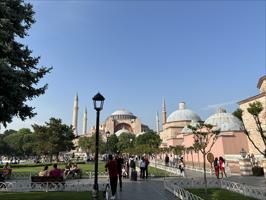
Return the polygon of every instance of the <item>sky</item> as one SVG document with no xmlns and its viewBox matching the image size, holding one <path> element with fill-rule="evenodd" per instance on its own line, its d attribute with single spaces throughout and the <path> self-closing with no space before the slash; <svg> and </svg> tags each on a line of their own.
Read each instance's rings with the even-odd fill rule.
<svg viewBox="0 0 266 200">
<path fill-rule="evenodd" d="M 34 106 L 38 116 L 23 122 L 16 118 L 8 125 L 7 129 L 19 129 L 25 127 L 31 127 L 31 124 L 42 124 L 51 117 L 61 118 L 64 123 L 71 125 L 74 95 L 78 92 L 79 100 L 79 132 L 81 132 L 83 111 L 87 106 L 88 112 L 88 127 L 95 125 L 96 112 L 93 108 L 92 97 L 99 91 L 106 98 L 101 115 L 102 122 L 115 110 L 123 108 L 128 110 L 141 119 L 142 123 L 146 124 L 155 130 L 155 115 L 158 110 L 161 119 L 162 98 L 166 98 L 167 116 L 176 110 L 179 102 L 185 101 L 188 108 L 194 111 L 205 119 L 215 112 L 217 108 L 221 106 L 232 112 L 238 107 L 237 102 L 254 95 L 258 94 L 257 83 L 259 78 L 266 74 L 265 27 L 265 1 L 250 1 L 246 0 L 226 1 L 181 1 L 177 0 L 165 1 L 158 0 L 134 1 L 99 1 L 81 0 L 77 1 L 49 0 L 30 1 L 34 6 L 36 22 L 29 31 L 29 36 L 20 41 L 29 46 L 35 56 L 41 56 L 39 66 L 53 67 L 53 71 L 43 79 L 40 84 L 48 83 L 48 89 L 45 94 L 35 99 L 27 104 Z M 2 126 L 1 133 L 5 130 Z"/>
</svg>

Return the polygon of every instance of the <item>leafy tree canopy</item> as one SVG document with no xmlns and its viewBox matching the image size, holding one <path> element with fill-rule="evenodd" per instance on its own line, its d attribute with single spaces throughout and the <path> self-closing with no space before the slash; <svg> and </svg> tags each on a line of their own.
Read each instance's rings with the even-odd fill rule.
<svg viewBox="0 0 266 200">
<path fill-rule="evenodd" d="M 31 26 L 35 21 L 33 17 L 34 13 L 32 5 L 21 0 L 9 0 L 0 2 L 0 114 L 0 124 L 6 125 L 11 122 L 13 117 L 16 116 L 23 120 L 24 120 L 28 117 L 32 117 L 35 115 L 34 108 L 26 104 L 26 102 L 44 93 L 47 88 L 47 84 L 40 87 L 36 87 L 39 82 L 47 73 L 51 71 L 51 68 L 41 67 L 37 67 L 40 57 L 33 57 L 32 52 L 28 47 L 28 46 L 21 43 L 21 39 L 28 35 L 28 31 L 31 27 Z"/>
</svg>

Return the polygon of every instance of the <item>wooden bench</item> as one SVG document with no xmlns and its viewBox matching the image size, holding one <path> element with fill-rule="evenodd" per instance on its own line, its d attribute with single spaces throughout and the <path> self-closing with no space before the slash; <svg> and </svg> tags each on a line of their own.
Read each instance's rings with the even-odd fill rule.
<svg viewBox="0 0 266 200">
<path fill-rule="evenodd" d="M 32 176 L 31 179 L 31 187 L 34 188 L 37 186 L 40 186 L 44 188 L 51 189 L 60 189 L 60 188 L 65 186 L 65 181 L 63 177 L 62 176 L 58 177 L 48 176 Z"/>
</svg>

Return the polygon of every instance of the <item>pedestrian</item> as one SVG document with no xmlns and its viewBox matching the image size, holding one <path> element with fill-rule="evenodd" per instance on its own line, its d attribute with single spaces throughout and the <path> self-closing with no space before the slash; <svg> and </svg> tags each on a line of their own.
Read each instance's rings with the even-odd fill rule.
<svg viewBox="0 0 266 200">
<path fill-rule="evenodd" d="M 124 159 L 123 158 L 119 156 L 119 151 L 117 155 L 116 154 L 117 167 L 118 177 L 120 189 L 121 192 L 122 190 L 122 170 L 124 162 Z"/>
<path fill-rule="evenodd" d="M 147 154 L 144 159 L 145 161 L 145 178 L 148 179 L 148 172 L 149 160 Z"/>
<path fill-rule="evenodd" d="M 185 166 L 184 161 L 182 156 L 180 159 L 179 167 L 180 173 L 183 177 L 185 177 Z"/>
<path fill-rule="evenodd" d="M 166 154 L 165 159 L 165 165 L 168 166 L 169 164 L 169 158 L 168 154 Z"/>
<path fill-rule="evenodd" d="M 109 199 L 114 200 L 115 198 L 115 196 L 117 188 L 117 180 L 118 176 L 117 178 L 118 173 L 117 166 L 117 161 L 112 157 L 114 156 L 110 155 L 108 156 L 109 160 L 106 164 L 105 167 L 107 171 L 108 169 L 109 174 L 110 184 L 112 193 L 112 197 Z"/>
<path fill-rule="evenodd" d="M 213 165 L 215 170 L 215 174 L 218 180 L 219 178 L 219 161 L 217 157 L 216 157 L 214 161 L 213 160 Z"/>
<path fill-rule="evenodd" d="M 145 169 L 146 165 L 144 157 L 142 157 L 140 163 L 140 178 L 144 179 L 145 177 Z"/>
<path fill-rule="evenodd" d="M 225 161 L 223 157 L 219 157 L 219 169 L 221 173 L 223 179 L 223 175 L 225 175 L 226 178 L 227 176 L 225 172 Z"/>
</svg>

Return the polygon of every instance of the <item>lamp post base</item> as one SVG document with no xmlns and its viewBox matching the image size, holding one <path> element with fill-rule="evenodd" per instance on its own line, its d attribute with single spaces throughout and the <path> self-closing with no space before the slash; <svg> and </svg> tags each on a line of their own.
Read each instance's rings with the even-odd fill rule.
<svg viewBox="0 0 266 200">
<path fill-rule="evenodd" d="M 92 191 L 92 196 L 93 200 L 98 200 L 99 198 L 99 194 L 98 190 L 93 189 L 95 190 Z"/>
</svg>

